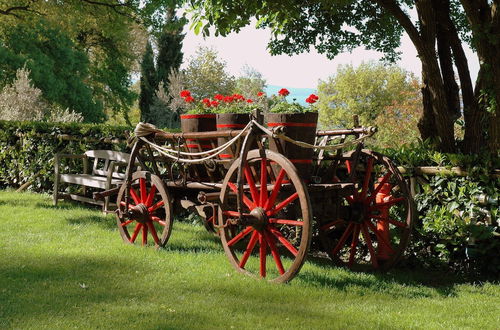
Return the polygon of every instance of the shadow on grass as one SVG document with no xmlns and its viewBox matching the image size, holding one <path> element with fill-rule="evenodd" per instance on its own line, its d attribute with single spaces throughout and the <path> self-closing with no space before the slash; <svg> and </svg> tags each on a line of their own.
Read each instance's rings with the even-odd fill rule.
<svg viewBox="0 0 500 330">
<path fill-rule="evenodd" d="M 359 271 L 355 272 L 344 268 L 333 265 L 328 258 L 324 258 L 309 256 L 307 261 L 322 268 L 333 267 L 346 274 L 338 277 L 334 277 L 323 273 L 306 271 L 302 270 L 298 275 L 302 280 L 310 285 L 321 287 L 332 287 L 342 290 L 346 290 L 355 286 L 361 287 L 373 292 L 390 292 L 395 296 L 418 298 L 429 297 L 437 294 L 444 297 L 452 297 L 456 296 L 455 285 L 469 283 L 464 278 L 456 275 L 436 271 L 432 271 L 421 269 L 394 268 L 387 272 L 373 271 Z"/>
<path fill-rule="evenodd" d="M 102 228 L 107 230 L 111 230 L 116 228 L 116 221 L 114 217 L 108 216 L 88 215 L 77 217 L 72 216 L 67 218 L 66 221 L 71 225 L 82 225 L 95 224 Z"/>
<path fill-rule="evenodd" d="M 90 312 L 94 311 L 96 305 L 107 304 L 115 306 L 128 306 L 144 299 L 143 293 L 137 290 L 137 282 L 131 281 L 127 272 L 135 271 L 136 267 L 132 262 L 107 258 L 98 259 L 86 256 L 75 258 L 68 256 L 52 256 L 44 258 L 38 258 L 20 257 L 17 264 L 0 263 L 0 273 L 2 277 L 0 284 L 0 298 L 2 305 L 0 312 L 0 328 L 19 327 L 25 321 L 33 323 L 36 319 L 45 320 L 58 316 L 59 320 L 66 315 L 71 319 L 63 327 L 73 326 L 74 317 L 86 309 Z M 157 319 L 154 328 L 159 328 L 169 325 L 168 320 Z M 123 322 L 119 318 L 109 322 Z M 158 311 L 149 311 L 145 313 L 158 313 Z M 139 270 L 147 272 L 148 267 Z M 128 320 L 123 319 L 124 326 Z M 132 312 L 134 307 L 128 307 Z M 88 324 L 83 327 L 93 327 Z M 102 322 L 91 318 L 95 322 Z"/>
</svg>

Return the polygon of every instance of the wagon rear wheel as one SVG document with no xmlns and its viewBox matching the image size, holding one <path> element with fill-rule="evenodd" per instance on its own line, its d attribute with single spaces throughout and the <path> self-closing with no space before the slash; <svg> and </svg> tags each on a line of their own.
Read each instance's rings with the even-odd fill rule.
<svg viewBox="0 0 500 330">
<path fill-rule="evenodd" d="M 303 182 L 299 177 L 293 164 L 283 156 L 268 150 L 264 151 L 252 150 L 247 155 L 242 175 L 243 185 L 241 212 L 242 218 L 239 222 L 240 213 L 238 209 L 236 195 L 238 194 L 237 179 L 239 160 L 235 161 L 229 169 L 222 186 L 221 193 L 221 203 L 219 213 L 220 236 L 225 251 L 231 263 L 238 271 L 250 275 L 259 276 L 274 282 L 286 282 L 290 280 L 297 274 L 304 262 L 309 246 L 311 238 L 311 210 L 308 192 Z"/>
<path fill-rule="evenodd" d="M 167 190 L 162 180 L 157 176 L 145 171 L 140 171 L 133 174 L 129 190 L 130 202 L 126 210 L 126 195 L 127 185 L 125 182 L 120 188 L 117 199 L 117 204 L 121 214 L 126 216 L 117 216 L 117 223 L 118 229 L 125 243 L 146 245 L 151 243 L 158 247 L 163 247 L 167 242 L 171 233 L 172 223 L 172 211 L 171 200 Z"/>
<path fill-rule="evenodd" d="M 337 172 L 332 182 L 354 182 L 356 186 L 352 194 L 342 198 L 338 210 L 338 217 L 330 219 L 323 219 L 320 223 L 320 236 L 324 249 L 335 263 L 346 266 L 354 270 L 361 270 L 378 269 L 385 270 L 393 266 L 401 257 L 408 243 L 413 222 L 416 215 L 414 203 L 406 183 L 397 168 L 387 157 L 369 150 L 363 150 L 358 153 L 352 152 L 343 156 L 340 163 L 336 164 Z"/>
</svg>

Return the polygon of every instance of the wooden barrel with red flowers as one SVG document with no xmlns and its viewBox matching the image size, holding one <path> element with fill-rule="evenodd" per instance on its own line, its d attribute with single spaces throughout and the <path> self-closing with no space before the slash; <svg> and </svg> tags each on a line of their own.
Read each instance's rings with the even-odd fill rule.
<svg viewBox="0 0 500 330">
<path fill-rule="evenodd" d="M 273 128 L 282 126 L 284 134 L 292 139 L 305 142 L 310 144 L 314 144 L 316 133 L 318 114 L 317 112 L 307 112 L 303 113 L 267 113 L 265 119 L 269 128 Z M 269 149 L 282 154 L 290 160 L 296 167 L 300 176 L 305 180 L 310 180 L 312 167 L 314 150 L 309 148 L 303 148 L 292 143 L 277 139 L 270 139 L 269 145 Z"/>
<path fill-rule="evenodd" d="M 247 113 L 223 113 L 217 114 L 216 125 L 217 131 L 234 130 L 240 130 L 246 127 L 249 122 L 251 118 L 251 115 Z M 225 149 L 219 156 L 222 160 L 234 159 L 237 152 L 236 147 L 238 146 L 234 145 Z M 229 138 L 218 138 L 218 145 L 220 146 L 227 142 Z M 230 165 L 229 163 L 224 165 L 227 169 Z"/>
</svg>

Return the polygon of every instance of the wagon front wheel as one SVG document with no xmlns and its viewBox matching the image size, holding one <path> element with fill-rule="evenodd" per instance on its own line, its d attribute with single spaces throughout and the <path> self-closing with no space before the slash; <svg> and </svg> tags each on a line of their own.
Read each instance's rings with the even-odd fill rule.
<svg viewBox="0 0 500 330">
<path fill-rule="evenodd" d="M 243 190 L 240 196 L 241 205 L 239 210 L 237 200 L 238 190 L 237 179 L 239 160 L 235 161 L 229 169 L 222 186 L 219 216 L 220 235 L 223 246 L 230 262 L 238 271 L 248 275 L 258 276 L 273 282 L 287 282 L 295 276 L 303 265 L 309 246 L 311 238 L 311 221 L 312 217 L 309 196 L 304 183 L 299 177 L 293 164 L 283 156 L 268 150 L 263 151 L 253 150 L 247 153 L 246 162 L 242 172 Z"/>
<path fill-rule="evenodd" d="M 157 247 L 163 247 L 167 242 L 171 233 L 172 223 L 172 211 L 171 200 L 167 190 L 161 178 L 146 171 L 134 172 L 130 186 L 125 183 L 120 188 L 117 199 L 117 203 L 121 216 L 117 214 L 117 223 L 118 229 L 124 242 L 130 244 L 139 244 L 143 245 L 153 244 Z M 126 194 L 128 186 L 129 203 L 127 205 Z"/>
</svg>

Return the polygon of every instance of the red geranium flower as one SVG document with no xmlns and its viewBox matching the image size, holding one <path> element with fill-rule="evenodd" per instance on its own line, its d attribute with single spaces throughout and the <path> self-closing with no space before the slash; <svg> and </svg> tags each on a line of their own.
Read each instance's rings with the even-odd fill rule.
<svg viewBox="0 0 500 330">
<path fill-rule="evenodd" d="M 314 94 L 311 94 L 305 101 L 308 103 L 312 104 L 316 102 L 318 100 L 318 96 Z"/>
<path fill-rule="evenodd" d="M 263 96 L 264 94 L 264 92 L 260 91 L 262 92 L 258 92 L 257 95 L 259 97 Z"/>
<path fill-rule="evenodd" d="M 220 94 L 216 94 L 214 97 L 214 99 L 221 101 L 224 99 L 224 96 Z"/>
<path fill-rule="evenodd" d="M 224 102 L 229 103 L 233 102 L 234 98 L 233 96 L 225 96 L 224 98 Z"/>
<path fill-rule="evenodd" d="M 180 92 L 180 96 L 183 98 L 185 98 L 191 96 L 191 94 L 189 90 L 184 90 Z"/>
<path fill-rule="evenodd" d="M 210 99 L 206 98 L 205 97 L 202 101 L 202 102 L 205 106 L 210 107 L 211 102 Z"/>
<path fill-rule="evenodd" d="M 184 99 L 186 103 L 191 103 L 195 101 L 195 99 L 193 97 L 189 95 L 190 96 L 185 97 L 185 99 Z"/>
<path fill-rule="evenodd" d="M 289 95 L 290 93 L 287 89 L 283 88 L 279 90 L 278 94 L 281 96 L 285 97 Z"/>
<path fill-rule="evenodd" d="M 211 102 L 211 106 L 213 107 L 217 107 L 219 104 L 220 103 L 215 100 L 214 100 L 212 101 Z"/>
<path fill-rule="evenodd" d="M 244 100 L 244 96 L 240 94 L 235 93 L 235 94 L 232 95 L 233 99 L 236 100 Z"/>
<path fill-rule="evenodd" d="M 249 99 L 247 99 L 246 102 L 249 103 L 253 103 L 253 100 Z"/>
</svg>

